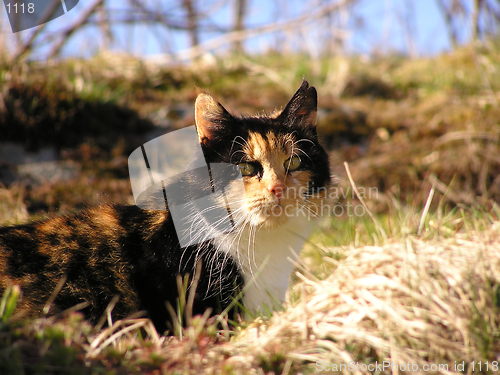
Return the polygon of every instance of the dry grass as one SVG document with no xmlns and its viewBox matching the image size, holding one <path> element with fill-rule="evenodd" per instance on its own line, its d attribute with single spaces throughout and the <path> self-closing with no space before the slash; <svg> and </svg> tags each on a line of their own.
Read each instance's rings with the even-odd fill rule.
<svg viewBox="0 0 500 375">
<path fill-rule="evenodd" d="M 438 373 L 452 372 L 455 361 L 467 362 L 498 359 L 500 353 L 499 336 L 500 318 L 499 314 L 500 272 L 500 222 L 496 222 L 488 231 L 463 235 L 440 242 L 424 242 L 411 236 L 403 242 L 391 243 L 381 246 L 368 246 L 348 249 L 346 258 L 340 261 L 330 258 L 323 259 L 336 265 L 336 271 L 324 281 L 302 276 L 303 282 L 296 285 L 301 291 L 300 302 L 277 314 L 268 322 L 254 325 L 243 332 L 234 343 L 244 357 L 244 362 L 273 351 L 292 361 L 315 363 L 316 369 L 357 362 L 366 364 L 385 360 L 400 364 L 411 363 L 423 365 L 447 364 L 449 372 L 442 369 Z M 369 373 L 361 368 L 344 373 Z"/>
<path fill-rule="evenodd" d="M 368 246 L 345 249 L 346 257 L 340 261 L 327 257 L 323 260 L 334 265 L 335 271 L 323 281 L 310 276 L 300 275 L 301 281 L 295 285 L 294 292 L 299 295 L 298 301 L 290 305 L 267 321 L 257 320 L 237 333 L 232 340 L 220 343 L 204 329 L 202 320 L 188 330 L 183 340 L 173 339 L 156 342 L 162 370 L 175 370 L 184 373 L 217 373 L 225 371 L 240 373 L 281 373 L 340 368 L 351 363 L 359 363 L 358 367 L 338 372 L 363 374 L 369 372 L 362 366 L 388 360 L 401 367 L 412 363 L 421 367 L 413 373 L 425 373 L 425 366 L 440 366 L 434 373 L 454 373 L 455 362 L 494 361 L 500 354 L 500 300 L 500 222 L 496 222 L 486 231 L 462 234 L 444 241 L 426 242 L 414 237 L 380 246 Z M 386 368 L 382 373 L 398 373 Z M 124 346 L 118 339 L 113 345 Z"/>
<path fill-rule="evenodd" d="M 341 261 L 330 257 L 322 258 L 333 269 L 330 275 L 321 281 L 306 271 L 302 272 L 292 291 L 294 301 L 268 319 L 259 318 L 234 332 L 226 330 L 218 331 L 213 321 L 198 316 L 182 333 L 182 337 L 159 337 L 147 319 L 133 319 L 109 322 L 109 327 L 99 331 L 94 330 L 72 314 L 61 323 L 48 319 L 33 321 L 18 334 L 11 348 L 21 348 L 21 358 L 26 356 L 41 369 L 52 367 L 67 373 L 76 367 L 84 373 L 92 371 L 127 373 L 231 374 L 298 373 L 306 372 L 360 374 L 374 373 L 366 365 L 416 366 L 411 373 L 432 373 L 447 374 L 458 373 L 455 364 L 465 364 L 463 373 L 472 374 L 471 362 L 489 361 L 490 371 L 500 353 L 500 221 L 494 221 L 487 230 L 462 233 L 447 239 L 424 240 L 420 237 L 411 236 L 379 246 L 344 247 L 330 250 L 344 253 Z M 71 357 L 62 364 L 53 359 L 55 350 Z M 397 374 L 399 369 L 386 367 L 378 373 Z M 5 344 L 5 329 L 0 339 Z"/>
</svg>

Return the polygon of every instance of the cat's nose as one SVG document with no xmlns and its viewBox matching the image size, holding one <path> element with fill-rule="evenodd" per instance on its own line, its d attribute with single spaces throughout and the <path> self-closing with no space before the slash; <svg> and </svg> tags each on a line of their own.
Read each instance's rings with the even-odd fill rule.
<svg viewBox="0 0 500 375">
<path fill-rule="evenodd" d="M 278 198 L 281 198 L 284 194 L 285 189 L 286 187 L 283 183 L 279 182 L 273 182 L 268 185 L 268 190 L 274 195 Z"/>
</svg>

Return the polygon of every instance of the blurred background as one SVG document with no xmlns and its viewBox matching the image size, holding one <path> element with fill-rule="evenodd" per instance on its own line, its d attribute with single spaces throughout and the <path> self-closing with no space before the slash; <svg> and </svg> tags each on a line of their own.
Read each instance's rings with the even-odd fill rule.
<svg viewBox="0 0 500 375">
<path fill-rule="evenodd" d="M 496 0 L 318 0 L 314 1 L 214 0 L 124 1 L 110 0 L 83 0 L 66 14 L 35 28 L 13 33 L 4 8 L 0 14 L 0 224 L 17 223 L 73 211 L 105 202 L 132 203 L 127 166 L 128 154 L 142 143 L 169 130 L 193 124 L 193 101 L 200 91 L 211 91 L 226 107 L 236 113 L 260 113 L 284 106 L 304 78 L 317 87 L 319 98 L 319 132 L 342 184 L 347 181 L 343 162 L 348 161 L 356 184 L 378 189 L 379 193 L 367 202 L 373 211 L 384 216 L 396 207 L 423 207 L 432 188 L 437 197 L 431 206 L 490 208 L 500 200 L 500 35 L 500 2 Z"/>
<path fill-rule="evenodd" d="M 23 322 L 12 318 L 20 289 L 7 289 L 0 301 L 0 374 L 79 373 L 195 374 L 206 373 L 319 373 L 322 364 L 356 364 L 360 373 L 368 373 L 364 364 L 384 363 L 385 373 L 408 370 L 414 364 L 426 364 L 435 373 L 451 374 L 459 371 L 493 373 L 499 357 L 500 245 L 500 0 L 4 0 L 0 10 L 0 226 L 23 223 L 74 212 L 104 203 L 133 204 L 127 164 L 129 154 L 143 143 L 166 132 L 194 124 L 194 101 L 199 92 L 209 91 L 234 114 L 270 113 L 284 106 L 305 78 L 318 89 L 318 133 L 327 151 L 342 194 L 331 218 L 322 221 L 301 252 L 285 311 L 220 331 L 218 321 L 195 320 L 175 338 L 159 338 L 144 320 L 121 320 L 93 330 L 75 314 Z M 58 10 L 59 18 L 13 34 L 10 21 L 24 19 L 21 4 Z M 354 183 L 360 195 L 352 194 Z M 178 308 L 180 322 L 184 307 Z"/>
<path fill-rule="evenodd" d="M 500 16 L 500 3 L 496 0 L 383 0 L 379 1 L 357 0 L 278 0 L 274 1 L 256 0 L 145 0 L 87 0 L 76 1 L 77 5 L 63 16 L 40 27 L 13 35 L 4 13 L 2 17 L 2 44 L 7 53 L 39 60 L 64 57 L 90 57 L 102 51 L 124 52 L 163 63 L 187 60 L 212 53 L 218 56 L 230 52 L 245 52 L 250 54 L 281 53 L 304 53 L 312 57 L 343 54 L 361 54 L 367 56 L 390 54 L 402 54 L 412 56 L 431 55 L 450 50 L 464 44 L 484 39 L 497 33 Z"/>
</svg>

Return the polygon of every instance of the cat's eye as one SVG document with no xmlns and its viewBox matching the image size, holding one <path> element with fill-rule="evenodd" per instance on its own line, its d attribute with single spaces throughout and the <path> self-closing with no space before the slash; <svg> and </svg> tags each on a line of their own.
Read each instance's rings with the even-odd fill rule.
<svg viewBox="0 0 500 375">
<path fill-rule="evenodd" d="M 257 169 L 255 165 L 251 163 L 240 163 L 238 165 L 240 169 L 242 176 L 251 176 L 256 174 L 257 173 Z"/>
<path fill-rule="evenodd" d="M 287 171 L 293 171 L 298 169 L 301 165 L 301 159 L 297 156 L 295 155 L 285 161 L 284 166 Z"/>
</svg>

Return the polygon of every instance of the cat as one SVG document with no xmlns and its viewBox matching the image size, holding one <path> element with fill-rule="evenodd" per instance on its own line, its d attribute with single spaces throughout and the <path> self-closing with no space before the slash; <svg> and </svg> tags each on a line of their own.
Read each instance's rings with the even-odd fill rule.
<svg viewBox="0 0 500 375">
<path fill-rule="evenodd" d="M 192 314 L 203 314 L 207 309 L 213 315 L 226 311 L 233 320 L 242 312 L 258 313 L 274 308 L 283 302 L 293 267 L 293 258 L 301 249 L 313 226 L 314 218 L 322 215 L 321 208 L 328 199 L 328 190 L 332 185 L 327 153 L 319 143 L 316 130 L 317 90 L 305 80 L 282 111 L 274 115 L 240 117 L 232 115 L 209 94 L 200 94 L 195 101 L 195 126 L 206 163 L 228 163 L 239 167 L 245 191 L 229 198 L 238 208 L 233 210 L 234 230 L 182 249 L 169 210 L 144 209 L 137 206 L 107 205 L 87 209 L 73 216 L 59 217 L 29 224 L 0 228 L 0 290 L 18 284 L 23 292 L 18 311 L 36 315 L 49 310 L 52 314 L 84 302 L 82 311 L 91 322 L 98 322 L 114 297 L 112 317 L 118 319 L 143 310 L 161 333 L 172 329 L 173 317 L 167 305 L 177 311 L 180 295 L 179 276 L 190 276 L 187 293 L 192 297 Z"/>
</svg>

